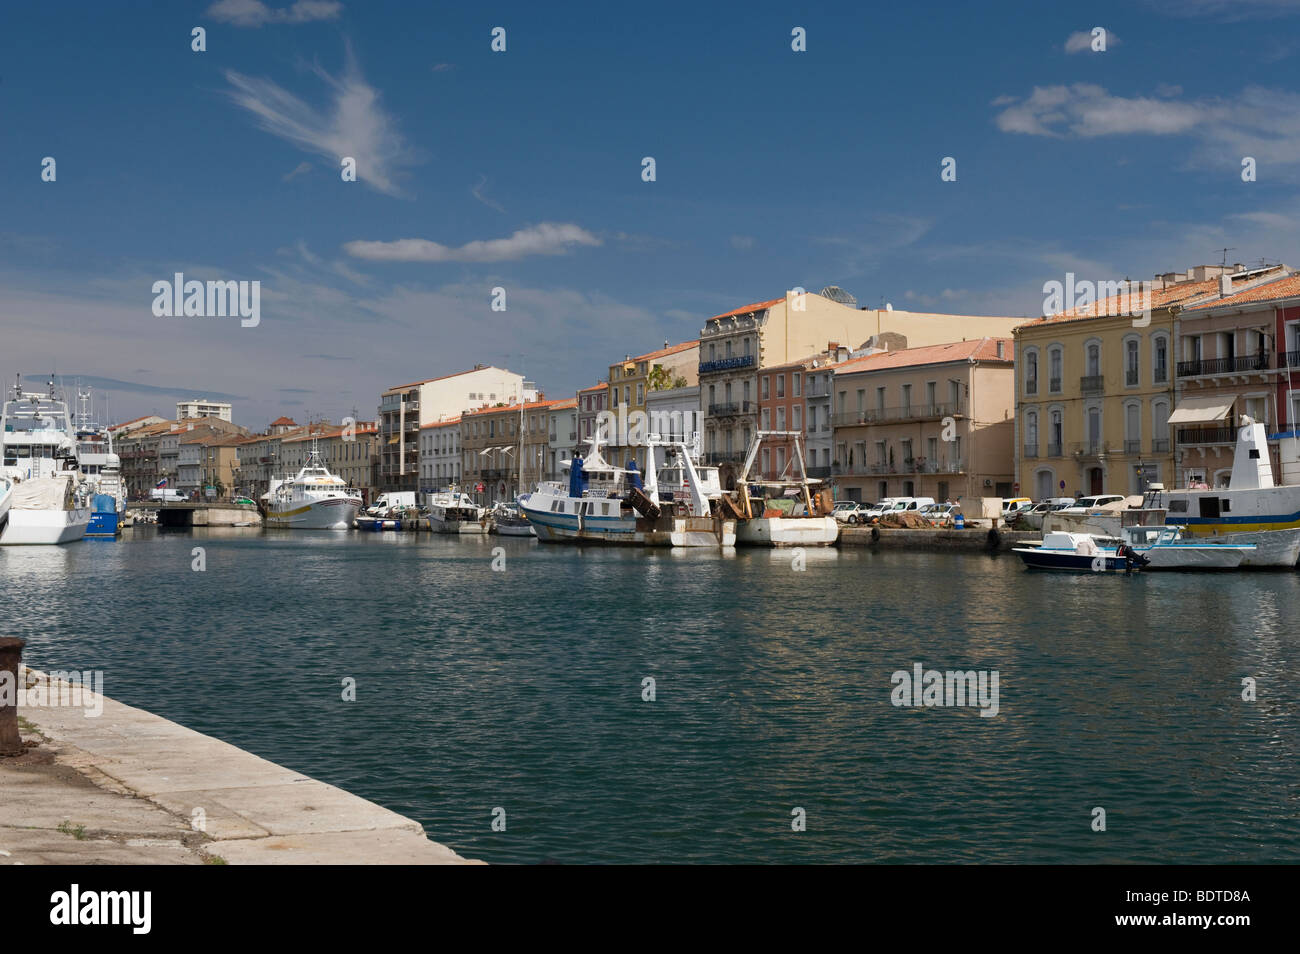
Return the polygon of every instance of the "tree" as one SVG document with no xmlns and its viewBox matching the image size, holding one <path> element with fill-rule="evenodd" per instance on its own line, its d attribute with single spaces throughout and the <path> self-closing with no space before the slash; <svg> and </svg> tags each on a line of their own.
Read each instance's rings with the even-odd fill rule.
<svg viewBox="0 0 1300 954">
<path fill-rule="evenodd" d="M 666 390 L 672 388 L 672 377 L 666 369 L 661 365 L 656 364 L 652 368 L 648 376 L 649 389 L 653 391 Z"/>
</svg>

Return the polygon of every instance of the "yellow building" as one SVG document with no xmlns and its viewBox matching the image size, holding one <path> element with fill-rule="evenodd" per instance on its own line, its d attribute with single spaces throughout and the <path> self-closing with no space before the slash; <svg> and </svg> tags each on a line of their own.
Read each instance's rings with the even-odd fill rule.
<svg viewBox="0 0 1300 954">
<path fill-rule="evenodd" d="M 1202 270 L 1158 276 L 1151 291 L 1150 316 L 1128 314 L 1128 290 L 1082 309 L 1073 309 L 1028 322 L 1015 329 L 1016 389 L 1016 479 L 1020 494 L 1035 498 L 1102 494 L 1140 494 L 1151 482 L 1171 483 L 1175 475 L 1169 419 L 1174 403 L 1173 317 L 1182 303 L 1202 296 L 1217 286 L 1213 276 L 1198 280 Z"/>
<path fill-rule="evenodd" d="M 608 383 L 609 399 L 608 406 L 620 424 L 610 435 L 610 443 L 603 453 L 609 462 L 624 466 L 629 459 L 635 457 L 638 467 L 644 470 L 646 462 L 646 447 L 632 446 L 628 442 L 636 440 L 634 415 L 646 414 L 646 395 L 651 390 L 672 388 L 676 386 L 688 387 L 698 383 L 699 341 L 691 340 L 674 345 L 665 344 L 662 349 L 636 356 L 627 356 L 623 361 L 610 365 Z M 643 425 L 641 429 L 645 431 L 649 425 Z"/>
</svg>

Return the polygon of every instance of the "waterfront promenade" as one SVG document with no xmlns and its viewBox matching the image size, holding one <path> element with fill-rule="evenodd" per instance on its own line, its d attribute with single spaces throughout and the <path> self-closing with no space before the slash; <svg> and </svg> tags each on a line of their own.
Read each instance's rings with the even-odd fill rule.
<svg viewBox="0 0 1300 954">
<path fill-rule="evenodd" d="M 0 864 L 453 864 L 470 862 L 450 849 L 427 838 L 421 824 L 378 805 L 137 708 L 102 697 L 102 714 L 87 718 L 83 705 L 27 705 L 21 694 L 18 713 L 26 754 L 0 760 Z M 24 667 L 22 671 L 29 688 L 46 676 Z"/>
</svg>

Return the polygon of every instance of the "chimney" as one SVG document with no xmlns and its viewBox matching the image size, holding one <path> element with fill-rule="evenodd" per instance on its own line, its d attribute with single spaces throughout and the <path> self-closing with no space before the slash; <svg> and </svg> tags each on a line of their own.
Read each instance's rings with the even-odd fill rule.
<svg viewBox="0 0 1300 954">
<path fill-rule="evenodd" d="M 1001 340 L 996 340 L 996 357 L 1000 359 L 1004 358 L 1004 342 Z"/>
<path fill-rule="evenodd" d="M 1219 276 L 1219 291 L 1220 297 L 1228 297 L 1232 292 L 1233 284 L 1231 275 L 1225 272 Z"/>
</svg>

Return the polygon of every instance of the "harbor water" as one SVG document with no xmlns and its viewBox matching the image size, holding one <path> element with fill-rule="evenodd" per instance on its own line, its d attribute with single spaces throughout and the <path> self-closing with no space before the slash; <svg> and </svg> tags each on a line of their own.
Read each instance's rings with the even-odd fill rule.
<svg viewBox="0 0 1300 954">
<path fill-rule="evenodd" d="M 1015 556 L 845 549 L 717 552 L 544 546 L 530 539 L 383 533 L 132 528 L 119 540 L 0 551 L 8 634 L 27 638 L 26 663 L 44 670 L 103 670 L 105 693 L 416 818 L 434 839 L 486 862 L 1300 862 L 1300 629 L 1297 573 L 1058 575 L 1026 571 Z M 893 673 L 923 669 L 998 672 L 998 709 L 893 705 Z M 1245 678 L 1254 679 L 1255 701 L 1242 700 Z M 1094 830 L 1097 807 L 1105 810 L 1105 831 Z"/>
</svg>

